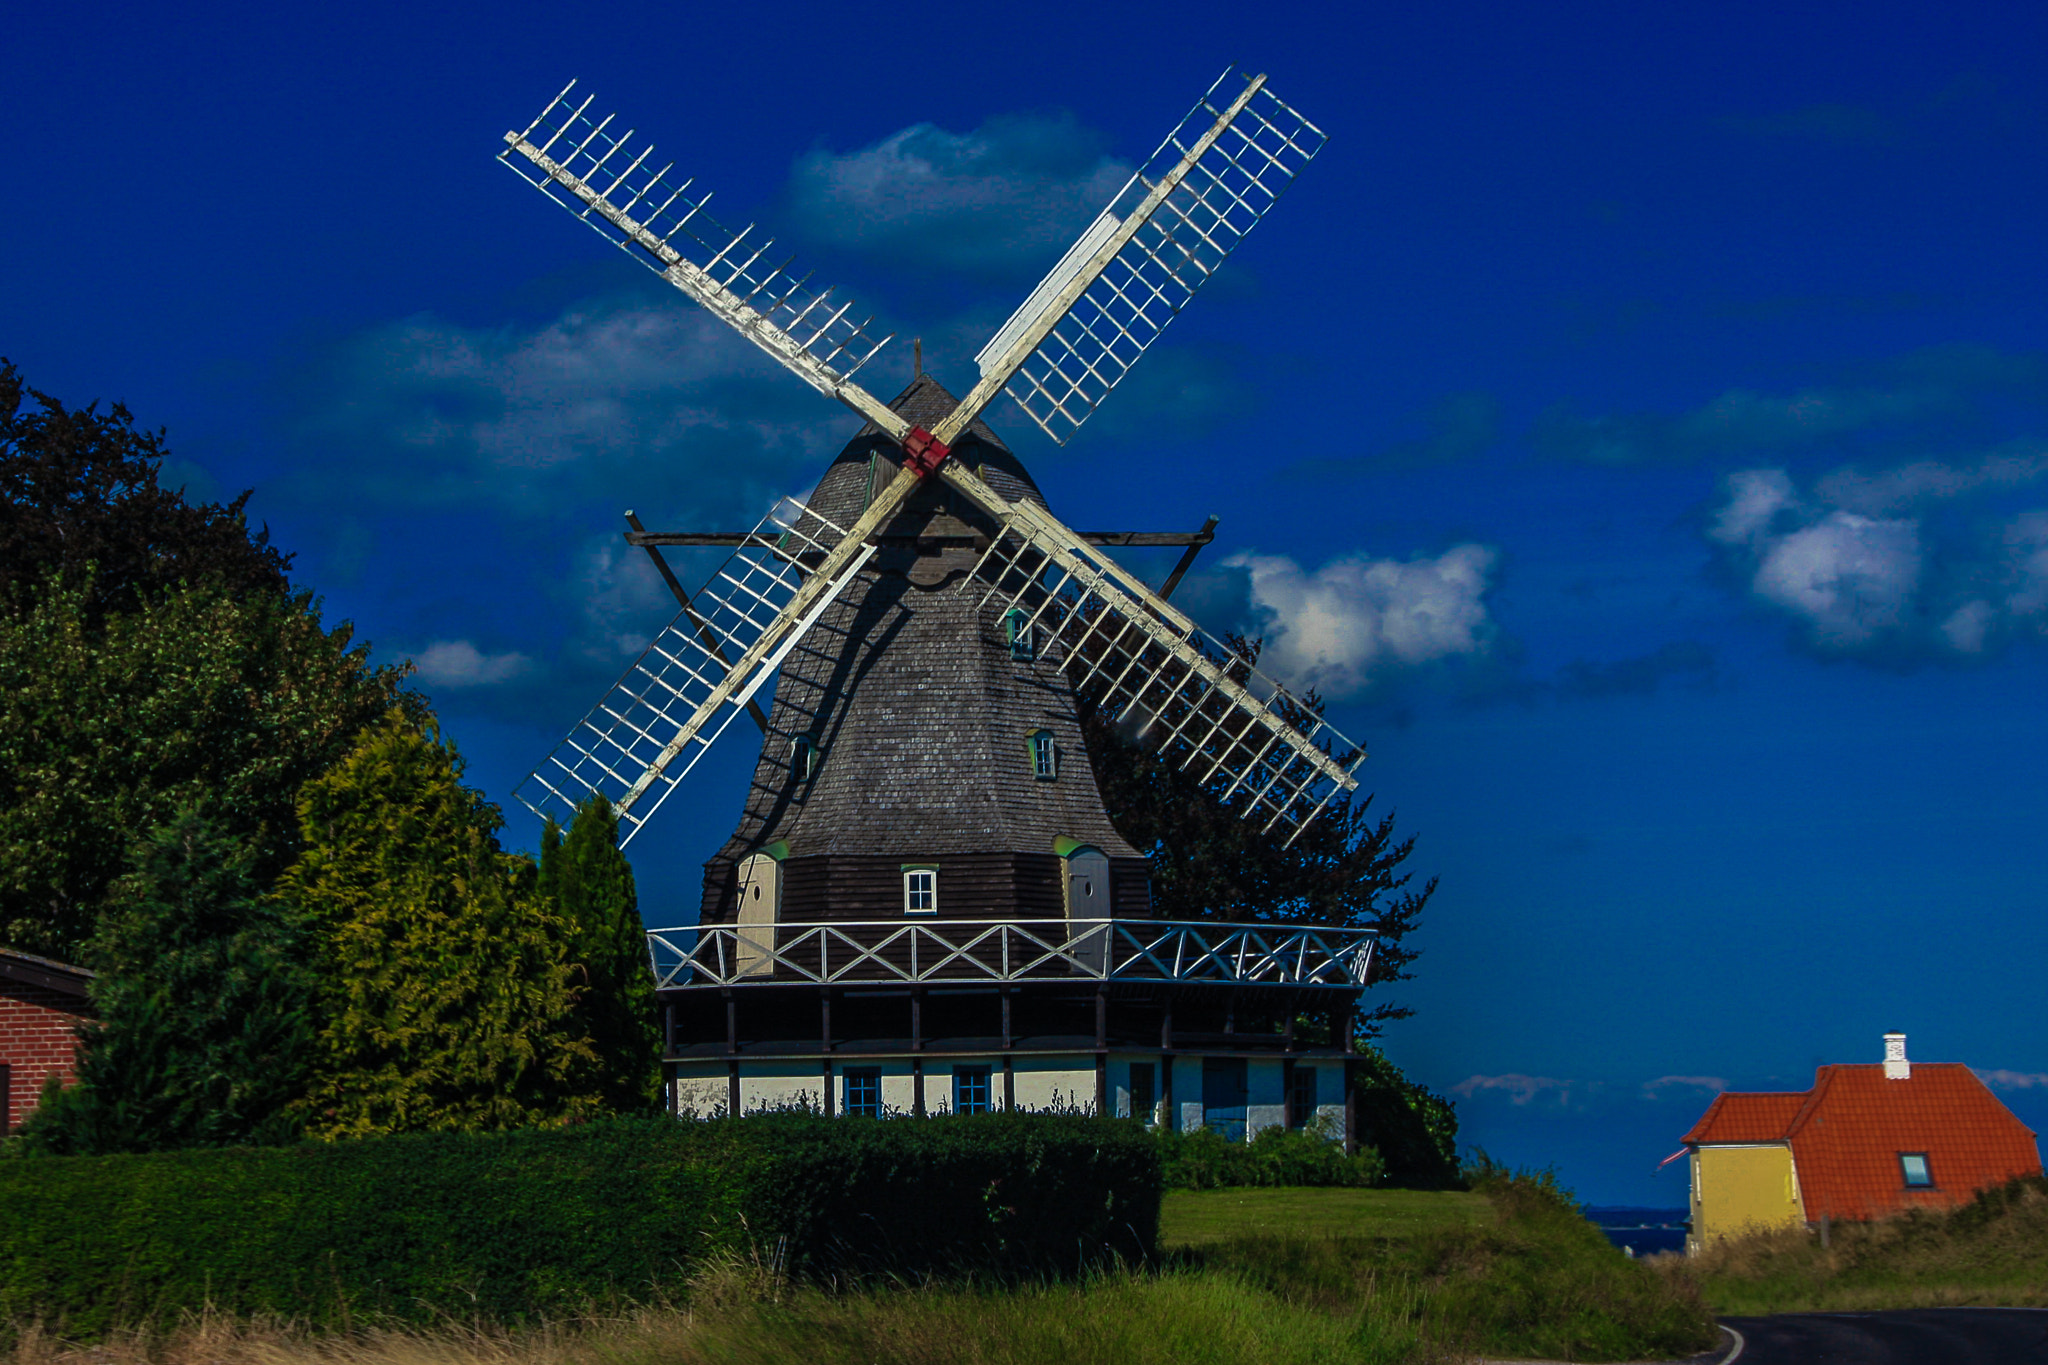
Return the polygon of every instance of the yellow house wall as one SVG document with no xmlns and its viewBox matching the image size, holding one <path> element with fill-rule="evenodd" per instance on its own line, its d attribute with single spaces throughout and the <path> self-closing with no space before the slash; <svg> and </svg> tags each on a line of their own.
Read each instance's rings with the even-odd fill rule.
<svg viewBox="0 0 2048 1365">
<path fill-rule="evenodd" d="M 1701 1146 L 1693 1153 L 1693 1241 L 1695 1246 L 1750 1231 L 1803 1224 L 1805 1220 L 1789 1147 L 1785 1145 Z"/>
</svg>

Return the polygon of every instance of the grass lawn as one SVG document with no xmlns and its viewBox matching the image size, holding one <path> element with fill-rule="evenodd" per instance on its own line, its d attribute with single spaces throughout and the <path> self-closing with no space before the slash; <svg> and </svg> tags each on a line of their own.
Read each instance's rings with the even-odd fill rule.
<svg viewBox="0 0 2048 1365">
<path fill-rule="evenodd" d="M 1245 1237 L 1409 1237 L 1432 1229 L 1491 1225 L 1496 1217 L 1491 1201 L 1479 1193 L 1335 1188 L 1279 1187 L 1170 1192 L 1165 1198 L 1161 1218 L 1161 1247 L 1168 1250 Z"/>
</svg>

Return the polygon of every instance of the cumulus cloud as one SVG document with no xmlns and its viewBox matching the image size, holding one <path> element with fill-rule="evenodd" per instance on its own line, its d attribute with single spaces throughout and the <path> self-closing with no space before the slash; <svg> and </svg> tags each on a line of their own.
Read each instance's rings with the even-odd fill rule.
<svg viewBox="0 0 2048 1365">
<path fill-rule="evenodd" d="M 484 653 L 468 640 L 434 641 L 414 659 L 418 677 L 429 686 L 456 688 L 493 686 L 518 679 L 531 671 L 534 662 L 526 655 L 515 650 L 492 655 Z"/>
<path fill-rule="evenodd" d="M 1569 1099 L 1573 1082 L 1542 1076 L 1531 1076 L 1518 1073 L 1509 1073 L 1495 1076 L 1474 1075 L 1450 1087 L 1451 1092 L 1465 1099 L 1471 1099 L 1482 1094 L 1504 1094 L 1516 1106 L 1525 1106 L 1539 1099 L 1548 1098 L 1561 1105 Z"/>
<path fill-rule="evenodd" d="M 2048 475 L 2048 451 L 2000 451 L 1968 463 L 1921 461 L 1874 473 L 1845 468 L 1823 476 L 1805 493 L 1786 470 L 1769 468 L 1738 470 L 1725 479 L 1721 500 L 1708 519 L 1704 533 L 1757 600 L 1797 622 L 1802 640 L 1824 654 L 1902 659 L 1931 656 L 1961 659 L 1985 656 L 2006 638 L 2048 629 L 2048 511 L 2022 511 L 1960 536 L 1933 515 L 1945 504 L 1989 491 L 2016 489 Z"/>
<path fill-rule="evenodd" d="M 2048 1089 L 2048 1073 L 2034 1072 L 2022 1072 L 2003 1069 L 1979 1070 L 1975 1072 L 1985 1084 L 1995 1089 L 2013 1090 Z"/>
<path fill-rule="evenodd" d="M 1067 114 L 1010 114 L 992 118 L 971 132 L 955 133 L 921 122 L 850 153 L 815 150 L 797 161 L 786 192 L 793 220 L 809 237 L 831 247 L 933 268 L 1001 278 L 1046 271 L 1127 181 L 1134 168 L 1105 154 L 1100 137 Z"/>
<path fill-rule="evenodd" d="M 1311 573 L 1287 557 L 1238 554 L 1224 563 L 1247 574 L 1252 614 L 1262 624 L 1265 643 L 1261 665 L 1285 680 L 1339 698 L 1360 695 L 1386 674 L 1461 656 L 1483 655 L 1490 647 L 1497 631 L 1483 599 L 1498 556 L 1492 548 L 1465 543 L 1436 556 L 1402 561 L 1356 557 L 1337 558 Z"/>
<path fill-rule="evenodd" d="M 734 503 L 727 516 L 765 497 L 764 480 L 801 466 L 820 467 L 849 433 L 844 415 L 815 398 L 718 320 L 679 301 L 673 307 L 624 302 L 581 304 L 534 328 L 474 328 L 423 316 L 365 331 L 327 350 L 300 377 L 299 437 L 320 452 L 302 462 L 300 496 L 325 498 L 342 482 L 353 500 L 391 507 L 477 506 L 540 515 L 600 497 L 631 505 Z"/>
<path fill-rule="evenodd" d="M 1725 1078 L 1714 1076 L 1667 1075 L 1642 1083 L 1641 1094 L 1647 1100 L 1657 1100 L 1665 1097 L 1668 1092 L 1701 1091 L 1717 1094 L 1728 1089 L 1728 1083 Z"/>
</svg>

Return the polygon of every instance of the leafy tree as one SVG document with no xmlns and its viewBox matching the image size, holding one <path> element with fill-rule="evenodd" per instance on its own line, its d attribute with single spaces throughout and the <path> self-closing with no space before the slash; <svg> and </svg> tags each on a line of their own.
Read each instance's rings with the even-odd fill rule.
<svg viewBox="0 0 2048 1365">
<path fill-rule="evenodd" d="M 395 708 L 335 767 L 306 784 L 297 807 L 305 847 L 277 890 L 303 916 L 313 943 L 319 1029 L 306 1111 L 312 1135 L 329 1139 L 408 1131 L 504 1129 L 602 1113 L 596 1053 L 578 1029 L 564 925 L 539 893 L 532 861 L 503 853 L 496 836 L 502 818 L 479 793 L 461 784 L 462 762 L 433 726 Z"/>
<path fill-rule="evenodd" d="M 102 415 L 96 403 L 77 410 L 23 383 L 14 364 L 0 358 L 0 609 L 23 610 L 50 577 L 86 589 L 85 616 L 93 624 L 108 612 L 128 611 L 183 584 L 211 584 L 239 597 L 285 597 L 289 559 L 269 545 L 267 530 L 251 534 L 245 519 L 246 491 L 231 503 L 194 506 L 159 482 L 165 433 L 138 430 L 128 409 L 118 403 Z"/>
<path fill-rule="evenodd" d="M 226 837 L 248 844 L 253 884 L 267 887 L 298 853 L 297 794 L 302 784 L 346 754 L 358 734 L 396 703 L 417 712 L 424 703 L 399 691 L 402 670 L 371 665 L 366 647 L 352 645 L 350 627 L 326 628 L 309 593 L 240 595 L 217 586 L 180 589 L 112 615 L 96 610 L 103 597 L 89 573 L 78 583 L 54 579 L 18 614 L 0 613 L 0 943 L 66 960 L 82 954 L 102 915 L 122 905 L 132 833 L 168 824 L 180 808 L 204 802 Z"/>
<path fill-rule="evenodd" d="M 1437 883 L 1410 890 L 1411 875 L 1401 870 L 1413 850 L 1414 838 L 1397 838 L 1393 814 L 1371 818 L 1371 796 L 1336 798 L 1291 845 L 1260 830 L 1264 821 L 1242 818 L 1243 794 L 1225 798 L 1229 777 L 1202 782 L 1186 769 L 1139 744 L 1083 697 L 1083 719 L 1091 764 L 1108 812 L 1120 833 L 1150 859 L 1154 906 L 1163 918 L 1372 928 L 1379 932 L 1369 981 L 1375 985 L 1408 979 L 1417 951 L 1406 946 Z M 1408 1007 L 1381 1001 L 1358 1018 L 1361 1037 L 1377 1036 L 1383 1024 L 1412 1015 Z M 1255 663 L 1261 642 L 1233 637 L 1232 643 Z M 1323 703 L 1311 692 L 1307 704 L 1319 715 Z"/>
<path fill-rule="evenodd" d="M 252 877 L 252 856 L 215 817 L 190 804 L 146 837 L 135 850 L 129 903 L 101 923 L 87 953 L 97 973 L 90 989 L 98 1024 L 85 1026 L 76 1085 L 49 1093 L 23 1130 L 29 1148 L 62 1155 L 289 1141 L 302 1125 L 290 1107 L 306 1086 L 311 1035 L 299 936 L 276 904 L 265 899 Z"/>
<path fill-rule="evenodd" d="M 1426 1188 L 1456 1187 L 1461 1183 L 1457 1153 L 1457 1117 L 1453 1101 L 1410 1080 L 1370 1041 L 1359 1045 L 1356 1090 L 1361 1128 L 1385 1161 L 1387 1178 L 1392 1184 Z"/>
<path fill-rule="evenodd" d="M 1403 866 L 1414 849 L 1414 837 L 1398 838 L 1392 813 L 1373 819 L 1370 795 L 1337 797 L 1291 845 L 1260 831 L 1261 820 L 1243 818 L 1243 795 L 1224 797 L 1230 778 L 1202 780 L 1133 739 L 1124 728 L 1110 721 L 1084 695 L 1082 709 L 1090 760 L 1108 812 L 1120 833 L 1150 859 L 1154 906 L 1163 918 L 1372 928 L 1378 931 L 1369 985 L 1408 980 L 1418 951 L 1406 945 L 1438 883 L 1433 878 L 1416 890 Z M 1373 1043 L 1388 1023 L 1413 1015 L 1407 1006 L 1384 1000 L 1357 1014 L 1360 1126 L 1387 1162 L 1390 1181 L 1431 1187 L 1457 1181 L 1455 1109 L 1450 1101 L 1407 1079 Z M 1327 1043 L 1334 1020 L 1306 1016 L 1296 1021 L 1298 1038 Z M 1261 641 L 1232 637 L 1229 643 L 1255 663 Z M 1310 692 L 1306 707 L 1319 716 L 1324 703 Z"/>
<path fill-rule="evenodd" d="M 604 1098 L 609 1107 L 621 1111 L 641 1110 L 655 1101 L 660 1087 L 661 1036 L 656 1021 L 657 1003 L 631 869 L 618 846 L 617 816 L 604 796 L 593 794 L 578 810 L 566 838 L 551 817 L 543 832 L 539 876 L 540 892 L 566 924 L 577 993 L 575 1014 L 599 1059 Z"/>
</svg>

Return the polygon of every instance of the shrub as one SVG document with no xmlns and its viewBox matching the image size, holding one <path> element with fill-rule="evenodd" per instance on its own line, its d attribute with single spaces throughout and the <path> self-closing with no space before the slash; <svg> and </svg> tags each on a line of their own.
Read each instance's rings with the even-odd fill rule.
<svg viewBox="0 0 2048 1365">
<path fill-rule="evenodd" d="M 1385 1168 L 1376 1149 L 1364 1146 L 1351 1156 L 1318 1125 L 1305 1130 L 1292 1131 L 1275 1127 L 1260 1130 L 1249 1143 L 1233 1142 L 1213 1131 L 1201 1129 L 1184 1132 L 1157 1130 L 1164 1182 L 1168 1189 L 1201 1189 L 1250 1186 L 1333 1186 L 1366 1187 L 1380 1183 Z"/>
<path fill-rule="evenodd" d="M 710 1255 L 768 1252 L 810 1277 L 883 1270 L 912 1279 L 959 1272 L 1062 1274 L 1114 1256 L 1149 1257 L 1156 1243 L 1159 1191 L 1157 1152 L 1142 1135 L 1111 1121 L 1017 1114 L 877 1122 L 784 1113 L 692 1124 L 657 1118 L 491 1134 L 429 1134 L 288 1147 L 16 1160 L 0 1166 L 0 1321 L 35 1319 L 75 1337 L 206 1308 L 344 1327 L 366 1317 L 421 1321 L 447 1316 L 513 1322 L 647 1300 Z"/>
</svg>

